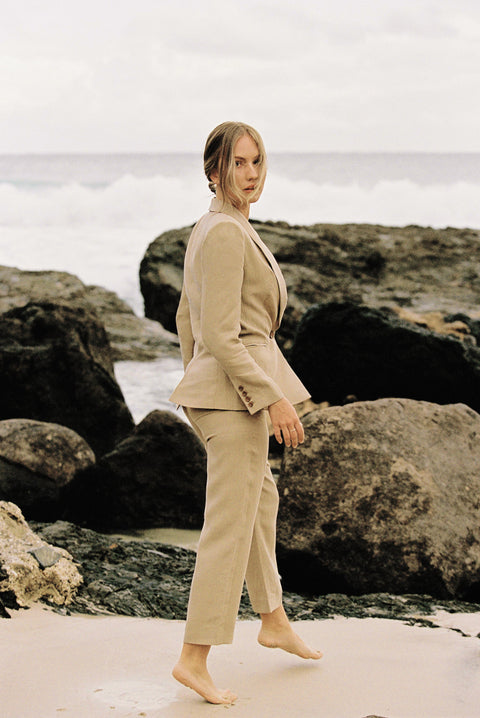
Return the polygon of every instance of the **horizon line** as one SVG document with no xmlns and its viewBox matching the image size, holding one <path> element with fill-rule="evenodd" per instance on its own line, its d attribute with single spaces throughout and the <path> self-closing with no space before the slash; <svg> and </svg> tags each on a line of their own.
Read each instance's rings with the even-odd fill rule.
<svg viewBox="0 0 480 718">
<path fill-rule="evenodd" d="M 148 156 L 157 155 L 203 155 L 203 151 L 185 150 L 173 150 L 107 150 L 103 151 L 97 150 L 36 150 L 0 151 L 0 156 L 57 156 L 68 155 L 87 156 L 144 155 Z M 480 154 L 480 150 L 455 150 L 451 149 L 437 150 L 416 150 L 412 149 L 406 150 L 317 150 L 274 150 L 267 151 L 267 156 L 278 154 L 289 155 L 389 155 L 463 155 Z"/>
</svg>

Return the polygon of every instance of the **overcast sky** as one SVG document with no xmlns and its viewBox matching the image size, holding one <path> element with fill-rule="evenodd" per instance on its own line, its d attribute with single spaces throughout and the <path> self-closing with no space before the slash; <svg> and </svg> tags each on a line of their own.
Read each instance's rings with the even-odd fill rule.
<svg viewBox="0 0 480 718">
<path fill-rule="evenodd" d="M 241 119 L 259 128 L 270 151 L 480 151 L 480 0 L 2 0 L 0 27 L 0 152 L 30 152 L 201 151 L 208 131 L 224 119 Z"/>
</svg>

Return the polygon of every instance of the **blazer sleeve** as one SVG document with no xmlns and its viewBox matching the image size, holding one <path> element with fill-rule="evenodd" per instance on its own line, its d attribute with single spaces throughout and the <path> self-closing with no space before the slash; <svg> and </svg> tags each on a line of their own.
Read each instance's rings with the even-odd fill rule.
<svg viewBox="0 0 480 718">
<path fill-rule="evenodd" d="M 176 323 L 180 344 L 181 353 L 184 370 L 193 356 L 194 344 L 194 340 L 191 323 L 190 311 L 188 299 L 186 295 L 185 286 L 182 287 L 181 295 L 176 315 Z"/>
<path fill-rule="evenodd" d="M 248 411 L 252 414 L 282 398 L 284 394 L 277 384 L 257 363 L 240 340 L 241 318 L 241 304 L 245 249 L 245 238 L 241 228 L 234 223 L 229 221 L 219 223 L 207 233 L 201 248 L 201 262 L 202 276 L 200 326 L 202 338 L 207 349 L 224 370 Z"/>
</svg>

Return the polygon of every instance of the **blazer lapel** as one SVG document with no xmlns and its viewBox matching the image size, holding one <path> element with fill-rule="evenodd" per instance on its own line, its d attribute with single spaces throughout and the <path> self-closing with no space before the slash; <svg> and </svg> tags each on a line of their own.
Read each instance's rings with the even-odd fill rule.
<svg viewBox="0 0 480 718">
<path fill-rule="evenodd" d="M 245 230 L 262 252 L 267 260 L 276 277 L 279 290 L 279 307 L 276 330 L 279 327 L 287 304 L 287 291 L 284 278 L 276 259 L 272 253 L 261 239 L 258 234 L 247 219 L 241 212 L 231 205 L 222 201 L 215 197 L 211 202 L 210 211 L 215 212 L 220 212 L 230 216 L 240 223 Z"/>
</svg>

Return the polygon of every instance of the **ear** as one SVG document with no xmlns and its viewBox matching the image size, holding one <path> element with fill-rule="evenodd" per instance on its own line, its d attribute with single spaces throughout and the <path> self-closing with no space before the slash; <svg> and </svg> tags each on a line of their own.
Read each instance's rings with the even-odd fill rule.
<svg viewBox="0 0 480 718">
<path fill-rule="evenodd" d="M 210 175 L 210 181 L 214 183 L 214 184 L 218 184 L 219 180 L 219 174 L 217 170 L 214 170 Z"/>
</svg>

